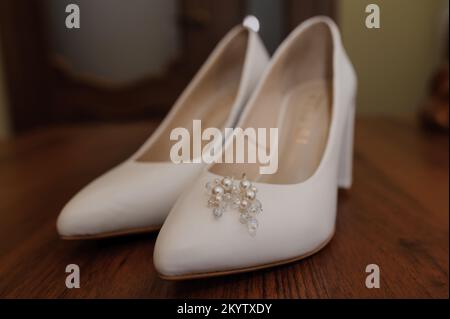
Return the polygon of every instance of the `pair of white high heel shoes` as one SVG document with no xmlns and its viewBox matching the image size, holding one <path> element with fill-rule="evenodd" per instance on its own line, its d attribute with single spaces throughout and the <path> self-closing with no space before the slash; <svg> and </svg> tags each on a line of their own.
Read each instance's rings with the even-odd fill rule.
<svg viewBox="0 0 450 319">
<path fill-rule="evenodd" d="M 96 238 L 148 231 L 161 229 L 155 244 L 154 261 L 157 270 L 164 279 L 182 279 L 242 272 L 290 262 L 310 255 L 322 248 L 334 235 L 338 187 L 349 188 L 351 184 L 354 105 L 356 82 L 354 70 L 343 48 L 337 25 L 327 17 L 315 17 L 303 23 L 284 41 L 270 61 L 267 53 L 257 33 L 243 26 L 234 27 L 221 41 L 156 131 L 131 158 L 92 182 L 76 195 L 64 208 L 58 219 L 57 226 L 59 234 L 66 239 Z M 279 128 L 279 164 L 276 174 L 260 175 L 257 164 L 174 164 L 168 155 L 173 144 L 169 137 L 171 130 L 176 127 L 191 128 L 193 119 L 201 119 L 203 127 Z M 241 181 L 242 172 L 247 176 Z"/>
</svg>

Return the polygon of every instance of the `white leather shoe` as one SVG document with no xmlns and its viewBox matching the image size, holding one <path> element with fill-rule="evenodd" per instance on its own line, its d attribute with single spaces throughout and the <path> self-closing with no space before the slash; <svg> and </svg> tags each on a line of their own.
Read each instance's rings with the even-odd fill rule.
<svg viewBox="0 0 450 319">
<path fill-rule="evenodd" d="M 159 229 L 180 193 L 195 179 L 204 167 L 204 164 L 175 164 L 169 159 L 170 147 L 175 143 L 169 139 L 171 130 L 176 127 L 192 128 L 194 118 L 202 121 L 202 126 L 222 128 L 234 126 L 242 109 L 258 82 L 268 63 L 268 55 L 257 33 L 243 26 L 236 26 L 220 42 L 197 74 L 179 98 L 165 119 L 155 132 L 131 158 L 95 180 L 78 193 L 63 209 L 57 221 L 58 232 L 64 239 L 77 239 L 106 237 L 155 230 Z"/>
<path fill-rule="evenodd" d="M 261 82 L 249 101 L 237 126 L 243 128 L 264 128 L 277 127 L 279 138 L 279 158 L 278 171 L 271 175 L 260 175 L 258 164 L 214 164 L 204 170 L 196 182 L 188 187 L 173 207 L 159 234 L 155 245 L 154 258 L 155 267 L 162 277 L 168 279 L 184 279 L 213 276 L 248 271 L 291 262 L 313 254 L 325 246 L 334 235 L 337 203 L 337 191 L 339 186 L 349 188 L 351 183 L 354 105 L 356 90 L 356 77 L 352 66 L 344 50 L 337 26 L 328 17 L 315 17 L 305 22 L 292 32 L 276 52 Z M 224 177 L 241 178 L 242 172 L 247 174 L 245 183 L 237 181 L 230 192 L 230 181 Z M 213 186 L 212 193 L 205 190 L 205 184 L 213 181 L 219 189 Z M 227 203 L 224 194 L 230 194 L 231 200 Z M 226 211 L 214 210 L 218 207 Z"/>
</svg>

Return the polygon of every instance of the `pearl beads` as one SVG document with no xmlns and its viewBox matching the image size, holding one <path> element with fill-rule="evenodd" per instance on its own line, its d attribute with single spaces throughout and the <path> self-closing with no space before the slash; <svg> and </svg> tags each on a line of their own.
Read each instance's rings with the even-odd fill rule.
<svg viewBox="0 0 450 319">
<path fill-rule="evenodd" d="M 232 185 L 233 181 L 229 178 L 224 178 L 222 181 L 222 183 L 223 187 L 227 190 L 229 190 Z"/>
<path fill-rule="evenodd" d="M 224 189 L 220 186 L 216 186 L 212 189 L 214 190 L 212 191 L 214 195 L 223 195 L 224 193 Z"/>
<path fill-rule="evenodd" d="M 245 193 L 245 197 L 249 200 L 253 200 L 257 197 L 256 196 L 255 192 L 251 190 L 247 190 Z"/>
<path fill-rule="evenodd" d="M 257 188 L 248 180 L 244 174 L 240 182 L 236 186 L 234 179 L 229 177 L 219 178 L 215 178 L 213 182 L 208 182 L 205 187 L 210 197 L 208 201 L 208 207 L 212 208 L 213 216 L 216 218 L 221 218 L 227 208 L 236 209 L 240 214 L 239 222 L 245 224 L 250 235 L 255 236 L 259 224 L 256 217 L 262 210 L 262 206 L 259 200 L 256 199 Z"/>
<path fill-rule="evenodd" d="M 240 184 L 241 189 L 244 189 L 245 190 L 250 188 L 251 187 L 251 183 L 247 180 L 245 180 L 245 179 L 241 181 Z"/>
</svg>

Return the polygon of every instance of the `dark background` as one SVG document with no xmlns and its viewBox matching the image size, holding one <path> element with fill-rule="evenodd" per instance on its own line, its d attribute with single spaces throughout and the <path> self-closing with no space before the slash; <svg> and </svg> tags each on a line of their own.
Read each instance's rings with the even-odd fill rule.
<svg viewBox="0 0 450 319">
<path fill-rule="evenodd" d="M 120 122 L 160 118 L 165 114 L 214 46 L 230 28 L 239 23 L 248 14 L 254 14 L 261 22 L 260 34 L 271 54 L 293 28 L 309 17 L 320 14 L 331 16 L 341 27 L 344 43 L 359 75 L 358 112 L 364 114 L 412 115 L 417 113 L 429 94 L 429 82 L 442 61 L 448 41 L 444 35 L 448 19 L 448 2 L 444 0 L 425 1 L 421 0 L 371 1 L 363 0 L 131 0 L 126 2 L 119 0 L 1 0 L 0 5 L 0 131 L 0 136 L 12 136 L 37 128 L 58 124 L 96 122 Z M 381 9 L 381 30 L 367 29 L 364 24 L 367 14 L 364 8 L 370 3 L 377 3 Z M 65 7 L 70 3 L 78 4 L 81 12 L 81 29 L 69 29 L 65 28 Z"/>
<path fill-rule="evenodd" d="M 89 36 L 95 37 L 96 33 L 88 30 L 82 39 L 76 35 L 88 28 L 90 18 L 95 17 L 95 27 L 101 28 L 102 23 L 112 23 L 107 21 L 108 16 L 117 19 L 115 24 L 121 24 L 120 18 L 128 13 L 120 13 L 120 4 L 116 1 L 65 1 L 41 1 L 7 0 L 0 3 L 1 36 L 8 94 L 10 105 L 11 126 L 13 132 L 22 132 L 38 126 L 70 122 L 139 120 L 163 116 L 215 45 L 230 28 L 239 23 L 252 9 L 247 1 L 233 0 L 222 1 L 212 0 L 138 1 L 127 1 L 127 5 L 148 7 L 153 2 L 153 11 L 165 10 L 154 6 L 174 5 L 174 21 L 176 30 L 177 52 L 171 59 L 165 59 L 163 69 L 157 74 L 142 74 L 124 76 L 119 72 L 116 81 L 111 80 L 116 74 L 105 76 L 94 74 L 96 70 L 81 71 L 70 59 L 71 52 L 61 52 L 71 45 L 86 45 Z M 274 14 L 261 18 L 270 24 L 278 23 L 276 27 L 264 28 L 270 32 L 263 33 L 272 52 L 281 39 L 300 22 L 313 15 L 322 14 L 335 16 L 335 1 L 325 0 L 296 1 L 286 0 L 277 2 L 267 1 L 255 9 Z M 65 30 L 64 18 L 68 15 L 64 10 L 67 3 L 78 3 L 81 11 L 81 29 Z M 145 38 L 145 33 L 133 32 L 133 19 L 123 20 L 129 22 L 122 29 L 130 32 L 126 36 L 132 44 Z M 117 38 L 98 37 L 91 41 L 109 41 L 110 49 L 109 55 L 114 56 L 114 51 L 122 45 Z M 148 24 L 149 31 L 154 33 L 148 36 L 148 42 L 157 41 L 154 46 L 155 51 L 168 33 L 161 25 L 160 40 Z M 58 44 L 59 39 L 53 39 L 61 34 L 68 39 L 83 43 Z M 134 62 L 119 54 L 114 62 L 126 65 Z M 90 52 L 88 58 L 102 61 L 104 52 Z M 149 12 L 149 19 L 142 21 L 150 23 L 152 9 Z M 98 11 L 96 17 L 89 9 Z M 56 26 L 52 19 L 60 22 Z M 148 60 L 153 59 L 150 53 Z"/>
</svg>

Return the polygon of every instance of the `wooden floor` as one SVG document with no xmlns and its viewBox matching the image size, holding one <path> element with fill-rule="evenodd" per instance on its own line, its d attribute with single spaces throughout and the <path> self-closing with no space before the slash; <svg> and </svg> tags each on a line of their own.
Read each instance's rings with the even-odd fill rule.
<svg viewBox="0 0 450 319">
<path fill-rule="evenodd" d="M 56 128 L 40 131 L 9 142 L 0 142 L 0 297 L 17 298 L 95 298 L 99 297 L 148 298 L 178 297 L 183 298 L 380 298 L 388 297 L 448 298 L 449 236 L 448 229 L 449 223 L 448 136 L 422 132 L 410 121 L 381 118 L 357 120 L 354 172 L 354 188 L 349 192 L 340 194 L 336 235 L 329 245 L 315 255 L 300 262 L 256 272 L 225 277 L 181 282 L 168 282 L 157 277 L 152 261 L 152 255 L 156 234 L 94 241 L 63 241 L 58 238 L 55 228 L 55 220 L 61 208 L 78 190 L 95 177 L 122 161 L 138 147 L 155 127 L 154 123 Z M 81 267 L 81 288 L 69 290 L 65 286 L 65 266 L 72 263 Z M 365 266 L 373 263 L 379 265 L 381 272 L 381 289 L 367 289 L 365 285 Z"/>
</svg>

